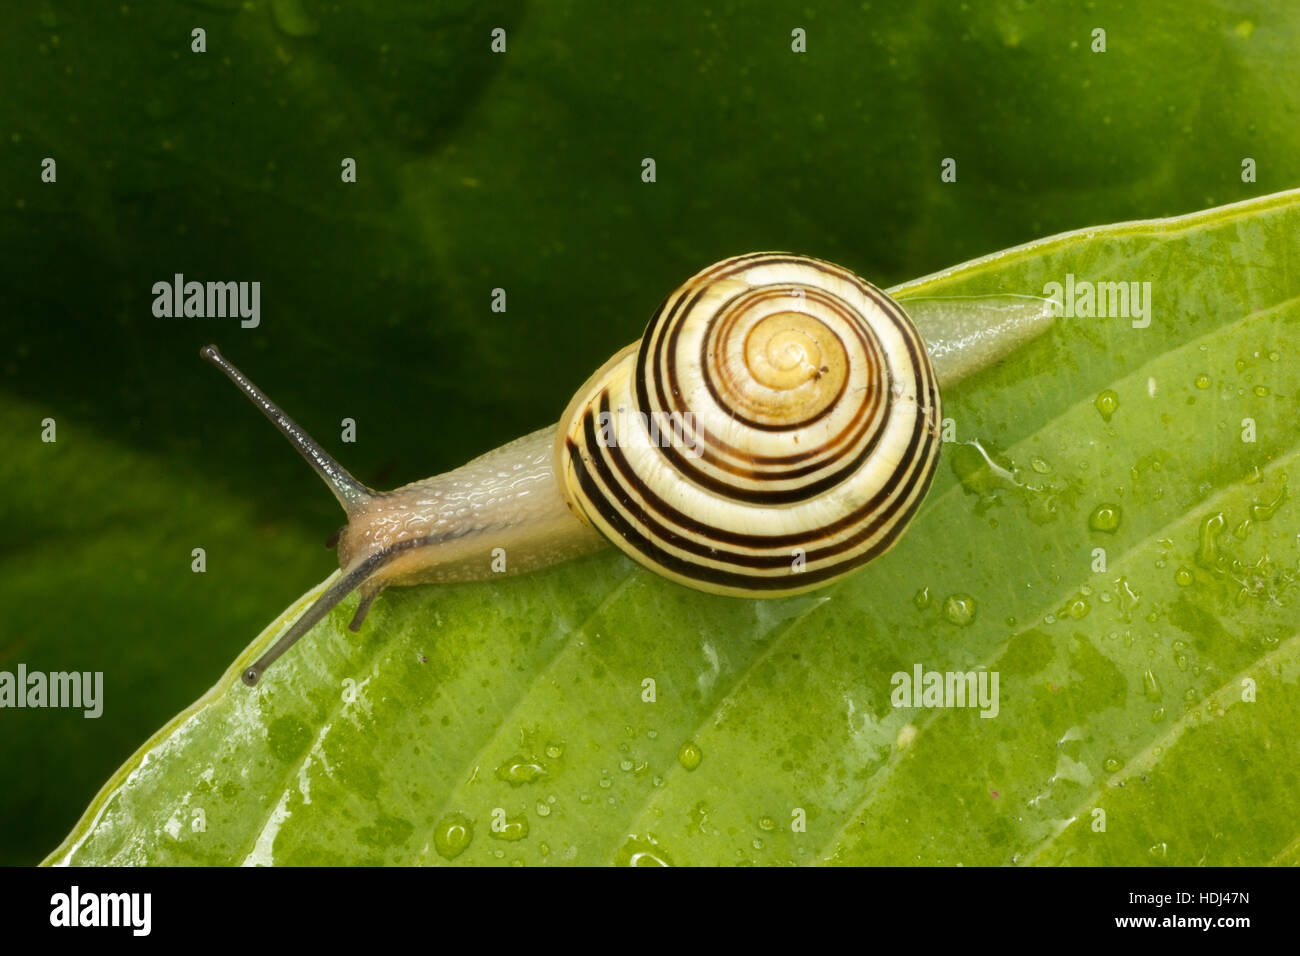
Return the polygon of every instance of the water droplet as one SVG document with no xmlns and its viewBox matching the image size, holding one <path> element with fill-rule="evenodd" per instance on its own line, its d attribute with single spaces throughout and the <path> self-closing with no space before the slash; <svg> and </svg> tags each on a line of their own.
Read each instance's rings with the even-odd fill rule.
<svg viewBox="0 0 1300 956">
<path fill-rule="evenodd" d="M 1089 527 L 1095 531 L 1107 533 L 1114 533 L 1118 528 L 1121 522 L 1122 512 L 1119 505 L 1110 503 L 1104 503 L 1096 506 L 1089 519 Z"/>
<path fill-rule="evenodd" d="M 1203 390 L 1209 388 L 1211 384 L 1211 379 L 1209 375 L 1203 373 L 1196 378 L 1195 383 L 1196 387 Z"/>
<path fill-rule="evenodd" d="M 776 825 L 774 819 L 767 816 L 759 818 L 758 825 L 760 829 L 766 832 L 770 832 L 774 830 Z"/>
<path fill-rule="evenodd" d="M 948 453 L 950 463 L 965 492 L 980 497 L 982 506 L 994 501 L 1001 493 L 1023 486 L 1016 475 L 1017 467 L 990 442 L 972 440 L 952 445 Z"/>
<path fill-rule="evenodd" d="M 513 842 L 524 839 L 529 833 L 529 825 L 526 817 L 521 815 L 512 819 L 507 817 L 504 823 L 495 825 L 489 828 L 490 836 L 495 839 Z"/>
<path fill-rule="evenodd" d="M 1077 619 L 1081 619 L 1087 615 L 1089 611 L 1089 603 L 1081 597 L 1072 600 L 1065 609 L 1067 614 L 1072 618 Z"/>
<path fill-rule="evenodd" d="M 944 618 L 951 623 L 958 626 L 969 626 L 976 618 L 976 601 L 974 597 L 965 593 L 955 593 L 947 597 L 944 602 L 943 613 Z"/>
<path fill-rule="evenodd" d="M 913 601 L 918 610 L 923 610 L 929 607 L 931 603 L 931 597 L 929 587 L 923 587 L 914 594 Z"/>
<path fill-rule="evenodd" d="M 1198 565 L 1208 568 L 1213 568 L 1218 556 L 1218 538 L 1225 526 L 1225 519 L 1223 513 L 1216 513 L 1206 517 L 1201 524 L 1199 534 L 1199 543 L 1195 560 Z"/>
<path fill-rule="evenodd" d="M 558 759 L 563 755 L 564 749 L 564 743 L 552 742 L 547 745 L 545 752 L 547 756 L 552 759 Z"/>
<path fill-rule="evenodd" d="M 516 755 L 509 758 L 495 770 L 495 776 L 515 787 L 530 783 L 546 774 L 546 769 L 532 758 Z"/>
<path fill-rule="evenodd" d="M 1036 457 L 1031 459 L 1031 467 L 1037 474 L 1048 474 L 1051 470 L 1049 463 L 1042 459 Z"/>
<path fill-rule="evenodd" d="M 702 751 L 696 743 L 692 742 L 687 742 L 682 745 L 678 753 L 678 760 L 682 767 L 691 772 L 700 765 L 703 756 Z"/>
<path fill-rule="evenodd" d="M 1143 673 L 1143 684 L 1145 696 L 1153 703 L 1158 702 L 1162 699 L 1163 694 L 1158 682 L 1152 671 L 1149 670 Z"/>
<path fill-rule="evenodd" d="M 614 862 L 615 866 L 648 867 L 667 867 L 673 865 L 665 850 L 652 835 L 647 834 L 645 837 L 631 836 L 615 854 Z"/>
<path fill-rule="evenodd" d="M 1187 587 L 1193 582 L 1193 576 L 1191 570 L 1181 565 L 1175 573 L 1175 580 L 1178 585 L 1182 587 Z"/>
<path fill-rule="evenodd" d="M 452 860 L 461 854 L 471 844 L 473 832 L 471 822 L 463 814 L 453 813 L 442 818 L 436 826 L 434 832 L 434 842 L 436 851 L 445 859 Z"/>
<path fill-rule="evenodd" d="M 1119 403 L 1118 394 L 1113 390 L 1107 389 L 1098 394 L 1094 402 L 1094 406 L 1105 422 L 1109 423 L 1113 414 L 1117 410 Z"/>
<path fill-rule="evenodd" d="M 1286 487 L 1283 486 L 1272 500 L 1267 502 L 1256 502 L 1252 504 L 1250 510 L 1252 519 L 1258 521 L 1268 520 L 1274 515 L 1286 498 Z"/>
<path fill-rule="evenodd" d="M 1121 768 L 1122 764 L 1120 760 L 1114 756 L 1110 756 L 1105 759 L 1103 766 L 1107 773 L 1115 773 Z"/>
<path fill-rule="evenodd" d="M 1270 393 L 1268 387 L 1263 385 L 1255 385 L 1252 391 L 1257 397 L 1267 397 Z"/>
</svg>

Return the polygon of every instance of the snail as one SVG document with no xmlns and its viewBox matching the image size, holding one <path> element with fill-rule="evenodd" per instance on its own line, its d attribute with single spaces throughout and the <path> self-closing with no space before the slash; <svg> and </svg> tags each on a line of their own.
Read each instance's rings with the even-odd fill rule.
<svg viewBox="0 0 1300 956">
<path fill-rule="evenodd" d="M 288 438 L 331 489 L 348 516 L 336 537 L 341 574 L 241 677 L 253 687 L 269 666 L 354 589 L 361 595 L 350 629 L 358 630 L 376 596 L 387 587 L 489 578 L 494 555 L 508 552 L 507 574 L 523 573 L 613 545 L 650 569 L 686 586 L 739 597 L 779 597 L 827 585 L 885 552 L 897 541 L 927 494 L 939 458 L 941 389 L 993 363 L 1050 327 L 1054 317 L 1048 300 L 1027 296 L 996 296 L 898 301 L 839 265 L 791 254 L 761 253 L 730 258 L 698 272 L 663 301 L 640 340 L 618 352 L 577 391 L 557 426 L 526 435 L 447 473 L 380 494 L 359 483 L 210 344 L 201 350 Z"/>
</svg>

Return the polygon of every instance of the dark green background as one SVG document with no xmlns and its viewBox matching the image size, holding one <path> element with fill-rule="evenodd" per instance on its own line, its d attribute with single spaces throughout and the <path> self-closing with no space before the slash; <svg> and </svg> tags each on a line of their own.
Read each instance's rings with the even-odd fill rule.
<svg viewBox="0 0 1300 956">
<path fill-rule="evenodd" d="M 0 483 L 0 669 L 105 671 L 105 716 L 94 722 L 70 711 L 0 711 L 0 863 L 35 863 L 59 841 L 112 770 L 156 728 L 204 691 L 263 626 L 335 565 L 319 544 L 342 520 L 336 504 L 279 436 L 196 353 L 212 340 L 366 483 L 389 488 L 447 468 L 558 417 L 574 388 L 611 353 L 637 337 L 653 308 L 680 281 L 719 257 L 781 248 L 838 261 L 883 286 L 1066 228 L 1179 213 L 1300 185 L 1300 11 L 1290 2 L 1045 3 L 586 3 L 388 2 L 364 12 L 306 0 L 211 0 L 186 4 L 35 3 L 10 15 L 0 71 L 3 354 Z M 234 319 L 155 319 L 151 286 L 179 271 L 193 279 L 261 281 L 262 326 L 244 331 Z M 58 445 L 40 443 L 40 418 L 58 420 Z M 208 573 L 190 573 L 191 548 L 207 548 Z M 357 159 L 359 182 L 340 183 L 341 158 Z M 357 444 L 340 443 L 341 418 L 357 420 Z M 40 183 L 40 161 L 57 159 L 58 183 Z M 492 288 L 507 289 L 509 312 L 490 312 Z M 207 29 L 207 53 L 189 52 L 192 28 Z M 508 52 L 489 51 L 492 28 L 507 29 Z M 942 158 L 956 158 L 958 182 L 940 183 Z M 1258 161 L 1258 183 L 1241 183 L 1241 159 Z M 807 30 L 807 54 L 790 52 L 792 28 Z M 641 182 L 642 158 L 657 160 L 657 183 Z M 1090 52 L 1096 27 L 1107 30 L 1107 52 Z"/>
</svg>

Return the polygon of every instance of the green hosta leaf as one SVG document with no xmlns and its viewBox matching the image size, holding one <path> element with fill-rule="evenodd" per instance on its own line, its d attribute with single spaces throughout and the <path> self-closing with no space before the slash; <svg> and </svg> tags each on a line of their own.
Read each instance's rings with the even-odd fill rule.
<svg viewBox="0 0 1300 956">
<path fill-rule="evenodd" d="M 1062 317 L 1050 334 L 945 397 L 955 436 L 922 513 L 894 551 L 843 582 L 810 596 L 754 602 L 705 596 L 662 581 L 612 552 L 519 579 L 385 593 L 358 638 L 345 630 L 352 606 L 340 608 L 249 691 L 236 676 L 319 589 L 305 596 L 251 645 L 208 694 L 154 737 L 112 778 L 52 860 L 76 863 L 815 863 L 1262 863 L 1294 860 L 1300 810 L 1297 572 L 1300 513 L 1286 488 L 1300 451 L 1300 193 L 1288 193 L 1171 220 L 1124 224 L 1058 236 L 967 264 L 895 290 L 899 297 L 1041 291 L 1048 282 L 1150 281 L 1150 327 L 1124 318 Z M 998 713 L 892 706 L 893 674 L 986 670 L 999 675 Z"/>
<path fill-rule="evenodd" d="M 883 285 L 1074 226 L 1185 212 L 1300 185 L 1300 5 L 1267 0 L 1096 0 L 1088 5 L 1000 0 L 960 4 L 801 2 L 785 18 L 750 15 L 754 4 L 684 0 L 626 3 L 429 0 L 227 0 L 140 4 L 39 0 L 9 18 L 0 75 L 6 110 L 0 184 L 5 350 L 0 369 L 0 522 L 7 617 L 0 643 L 0 668 L 104 670 L 107 711 L 97 722 L 67 712 L 5 711 L 0 766 L 19 767 L 0 792 L 0 865 L 37 861 L 63 835 L 106 776 L 153 728 L 197 696 L 248 637 L 330 566 L 318 546 L 338 517 L 297 459 L 194 354 L 214 340 L 364 481 L 388 486 L 451 467 L 558 415 L 575 384 L 640 331 L 655 302 L 697 268 L 732 254 L 777 247 L 833 260 Z M 262 324 L 155 318 L 151 286 L 179 272 L 191 279 L 261 281 Z M 29 447 L 46 414 L 59 419 L 60 446 Z M 191 575 L 187 555 L 208 548 L 207 575 Z M 489 311 L 494 288 L 509 290 L 508 314 Z M 359 425 L 355 445 L 336 438 L 345 416 Z M 57 184 L 39 179 L 45 157 L 58 159 Z M 807 53 L 791 51 L 792 28 L 807 29 Z M 508 53 L 491 52 L 493 29 L 508 31 Z M 342 158 L 357 160 L 357 182 L 341 182 Z M 190 52 L 194 28 L 206 29 L 207 53 Z M 657 160 L 657 182 L 640 180 L 645 157 Z M 957 183 L 940 180 L 945 158 L 957 160 Z M 1092 52 L 1097 28 L 1107 30 L 1107 52 Z"/>
</svg>

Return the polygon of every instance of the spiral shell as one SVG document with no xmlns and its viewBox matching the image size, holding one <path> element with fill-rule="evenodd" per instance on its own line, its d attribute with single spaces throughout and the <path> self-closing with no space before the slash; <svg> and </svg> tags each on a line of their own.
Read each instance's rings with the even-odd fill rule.
<svg viewBox="0 0 1300 956">
<path fill-rule="evenodd" d="M 937 381 L 923 342 L 899 303 L 859 277 L 833 264 L 794 255 L 766 253 L 728 259 L 698 273 L 670 295 L 653 317 L 642 340 L 617 354 L 578 391 L 561 421 L 555 449 L 556 465 L 571 509 L 638 562 L 691 588 L 742 596 L 779 596 L 818 587 L 881 555 L 897 540 L 923 501 L 937 466 L 941 410 Z"/>
</svg>

